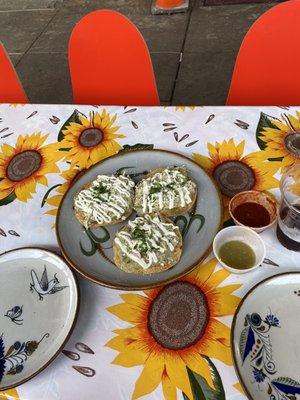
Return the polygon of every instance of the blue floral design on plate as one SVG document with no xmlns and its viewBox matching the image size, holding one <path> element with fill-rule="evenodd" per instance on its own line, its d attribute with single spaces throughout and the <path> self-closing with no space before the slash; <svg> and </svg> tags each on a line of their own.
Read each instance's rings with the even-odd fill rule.
<svg viewBox="0 0 300 400">
<path fill-rule="evenodd" d="M 279 327 L 280 323 L 278 318 L 274 315 L 272 314 L 268 314 L 265 318 L 265 322 L 270 326 Z"/>
<path fill-rule="evenodd" d="M 266 374 L 260 369 L 261 370 L 254 368 L 253 371 L 253 373 L 255 381 L 259 383 L 264 382 L 265 378 L 266 378 Z"/>
<path fill-rule="evenodd" d="M 4 375 L 13 375 L 18 374 L 23 371 L 24 367 L 24 363 L 26 362 L 27 358 L 33 354 L 40 344 L 42 340 L 49 337 L 49 333 L 47 333 L 39 340 L 41 341 L 32 340 L 24 342 L 17 341 L 6 350 L 3 339 L 3 335 L 0 336 L 0 384 Z"/>
</svg>

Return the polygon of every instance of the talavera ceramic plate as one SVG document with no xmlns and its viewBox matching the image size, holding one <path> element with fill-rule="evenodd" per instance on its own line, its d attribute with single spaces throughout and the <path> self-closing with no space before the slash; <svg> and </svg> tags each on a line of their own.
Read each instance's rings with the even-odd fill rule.
<svg viewBox="0 0 300 400">
<path fill-rule="evenodd" d="M 245 297 L 236 311 L 232 327 L 232 349 L 236 370 L 243 387 L 250 400 L 295 400 L 300 398 L 300 276 L 300 272 L 281 274 L 265 280 L 254 287 Z"/>
<path fill-rule="evenodd" d="M 77 315 L 78 305 L 78 293 L 77 284 L 73 273 L 63 260 L 53 253 L 37 248 L 24 248 L 11 251 L 0 255 L 0 383 L 0 390 L 4 390 L 18 385 L 28 380 L 45 368 L 58 354 L 71 333 Z"/>
<path fill-rule="evenodd" d="M 64 256 L 77 271 L 87 278 L 97 283 L 114 288 L 125 289 L 144 289 L 160 285 L 176 279 L 192 270 L 210 249 L 213 239 L 220 227 L 222 219 L 222 203 L 218 190 L 210 177 L 195 163 L 191 160 L 178 154 L 161 150 L 138 150 L 127 152 L 108 158 L 92 167 L 79 177 L 65 195 L 59 208 L 56 223 L 57 238 Z M 114 265 L 113 260 L 112 243 L 116 233 L 126 222 L 98 229 L 86 230 L 78 223 L 73 211 L 73 201 L 75 193 L 89 182 L 95 179 L 98 174 L 114 174 L 123 170 L 136 181 L 140 180 L 149 171 L 159 167 L 166 167 L 173 165 L 186 165 L 190 176 L 197 184 L 198 190 L 198 195 L 194 213 L 178 216 L 174 219 L 181 229 L 183 236 L 183 253 L 180 261 L 172 269 L 159 273 L 146 275 L 123 272 Z M 132 213 L 131 220 L 136 216 Z"/>
</svg>

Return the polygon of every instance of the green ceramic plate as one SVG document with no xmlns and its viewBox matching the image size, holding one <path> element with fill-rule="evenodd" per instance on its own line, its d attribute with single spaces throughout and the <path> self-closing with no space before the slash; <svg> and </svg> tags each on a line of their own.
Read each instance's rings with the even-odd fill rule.
<svg viewBox="0 0 300 400">
<path fill-rule="evenodd" d="M 65 195 L 58 211 L 56 225 L 57 238 L 63 254 L 73 268 L 85 277 L 95 282 L 112 288 L 132 290 L 137 289 L 143 289 L 158 286 L 175 280 L 191 271 L 208 253 L 214 238 L 221 225 L 222 219 L 222 201 L 218 191 L 212 179 L 193 161 L 181 155 L 163 150 L 137 150 L 116 155 L 96 164 L 79 177 Z M 198 185 L 198 196 L 194 212 L 191 214 L 181 215 L 174 218 L 175 223 L 179 225 L 183 236 L 183 252 L 180 261 L 172 268 L 164 272 L 147 275 L 126 273 L 118 269 L 113 262 L 112 243 L 116 232 L 125 224 L 123 223 L 103 228 L 94 229 L 86 231 L 78 222 L 73 211 L 73 199 L 76 192 L 86 184 L 96 178 L 98 174 L 114 174 L 124 169 L 136 181 L 140 180 L 148 171 L 161 167 L 166 167 L 172 165 L 186 165 L 190 176 Z M 136 216 L 132 214 L 132 219 Z"/>
</svg>

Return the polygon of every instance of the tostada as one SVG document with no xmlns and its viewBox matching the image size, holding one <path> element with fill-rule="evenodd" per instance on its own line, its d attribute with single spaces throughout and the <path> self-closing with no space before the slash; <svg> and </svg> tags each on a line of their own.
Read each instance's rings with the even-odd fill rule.
<svg viewBox="0 0 300 400">
<path fill-rule="evenodd" d="M 153 216 L 147 215 L 135 218 L 135 220 L 129 222 L 117 233 L 113 243 L 114 259 L 115 265 L 124 271 L 131 273 L 135 273 L 148 274 L 165 271 L 175 265 L 179 260 L 182 253 L 182 237 L 179 228 L 172 221 L 167 218 L 157 214 Z"/>
<path fill-rule="evenodd" d="M 129 177 L 122 175 L 118 176 L 98 175 L 96 179 L 84 186 L 74 197 L 74 209 L 75 215 L 79 222 L 87 228 L 91 227 L 92 228 L 115 224 L 125 220 L 132 213 L 134 200 L 134 188 L 135 184 Z"/>
<path fill-rule="evenodd" d="M 152 170 L 146 177 L 136 185 L 135 194 L 134 208 L 139 215 L 159 213 L 166 216 L 172 216 L 188 212 L 190 211 L 195 203 L 197 195 L 197 188 L 196 183 L 189 178 L 187 170 L 185 166 L 172 166 L 165 168 L 160 168 Z"/>
</svg>

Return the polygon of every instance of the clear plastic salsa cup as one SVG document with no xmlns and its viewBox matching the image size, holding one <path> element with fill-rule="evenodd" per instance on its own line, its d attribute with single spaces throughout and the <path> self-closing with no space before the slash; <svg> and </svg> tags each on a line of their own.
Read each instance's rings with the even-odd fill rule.
<svg viewBox="0 0 300 400">
<path fill-rule="evenodd" d="M 296 251 L 300 251 L 300 164 L 298 163 L 288 170 L 282 177 L 280 182 L 281 200 L 278 214 L 277 237 L 281 244 L 290 250 Z"/>
</svg>

